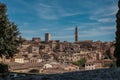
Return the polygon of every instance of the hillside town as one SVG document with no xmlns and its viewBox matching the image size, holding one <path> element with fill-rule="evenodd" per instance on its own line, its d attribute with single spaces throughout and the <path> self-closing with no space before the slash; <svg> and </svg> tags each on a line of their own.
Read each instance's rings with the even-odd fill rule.
<svg viewBox="0 0 120 80">
<path fill-rule="evenodd" d="M 45 33 L 45 39 L 43 42 L 40 37 L 35 37 L 30 40 L 23 39 L 23 43 L 18 47 L 19 51 L 19 52 L 15 54 L 13 58 L 10 58 L 4 57 L 0 59 L 1 62 L 6 63 L 9 65 L 9 70 L 12 72 L 22 72 L 24 73 L 35 72 L 48 74 L 61 73 L 73 71 L 78 71 L 91 70 L 105 68 L 113 67 L 114 65 L 114 61 L 115 59 L 113 55 L 114 51 L 114 46 L 115 42 L 106 42 L 89 40 L 81 41 L 78 40 L 78 27 L 75 27 L 75 40 L 74 42 L 70 42 L 66 41 L 62 42 L 59 40 L 51 40 L 51 36 L 50 33 Z"/>
</svg>

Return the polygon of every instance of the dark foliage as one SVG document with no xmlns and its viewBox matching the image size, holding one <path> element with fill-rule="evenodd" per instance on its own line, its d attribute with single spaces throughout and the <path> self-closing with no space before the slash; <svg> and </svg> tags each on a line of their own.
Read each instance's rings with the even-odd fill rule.
<svg viewBox="0 0 120 80">
<path fill-rule="evenodd" d="M 85 58 L 81 58 L 81 59 L 77 61 L 72 63 L 72 64 L 76 65 L 80 67 L 85 67 L 86 59 Z"/>
<path fill-rule="evenodd" d="M 0 66 L 0 73 L 8 72 L 8 65 L 1 63 Z"/>
<path fill-rule="evenodd" d="M 116 58 L 116 63 L 117 67 L 120 67 L 120 0 L 119 0 L 118 5 L 119 9 L 116 15 L 117 20 L 116 21 L 117 25 L 116 26 L 117 31 L 116 32 L 116 41 L 115 48 L 114 55 Z"/>
<path fill-rule="evenodd" d="M 17 25 L 12 22 L 10 22 L 6 13 L 7 11 L 6 5 L 2 3 L 0 3 L 0 57 L 6 56 L 11 57 L 13 57 L 14 54 L 18 52 L 18 49 L 17 49 L 19 45 L 19 43 L 22 42 L 18 40 L 20 40 L 19 36 L 19 32 L 17 26 Z"/>
<path fill-rule="evenodd" d="M 39 70 L 35 69 L 33 69 L 28 72 L 32 73 L 39 73 Z"/>
<path fill-rule="evenodd" d="M 0 63 L 0 75 L 1 73 L 0 77 L 4 78 L 9 74 L 8 65 L 4 64 L 5 63 Z"/>
</svg>

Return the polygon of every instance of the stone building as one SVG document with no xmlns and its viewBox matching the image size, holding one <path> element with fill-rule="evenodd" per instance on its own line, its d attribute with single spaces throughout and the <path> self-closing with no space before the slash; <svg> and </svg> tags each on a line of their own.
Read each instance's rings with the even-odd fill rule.
<svg viewBox="0 0 120 80">
<path fill-rule="evenodd" d="M 45 42 L 49 42 L 51 37 L 50 34 L 51 33 L 45 33 Z"/>
<path fill-rule="evenodd" d="M 91 62 L 86 62 L 85 65 L 85 70 L 90 70 L 99 69 L 103 67 L 102 64 L 102 62 L 100 61 L 95 61 L 93 62 L 89 61 Z"/>
</svg>

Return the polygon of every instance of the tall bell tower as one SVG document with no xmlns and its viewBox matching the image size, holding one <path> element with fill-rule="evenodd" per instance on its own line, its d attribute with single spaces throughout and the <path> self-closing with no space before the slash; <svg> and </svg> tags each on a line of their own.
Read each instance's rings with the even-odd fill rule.
<svg viewBox="0 0 120 80">
<path fill-rule="evenodd" d="M 78 27 L 76 25 L 75 30 L 75 42 L 78 42 Z"/>
</svg>

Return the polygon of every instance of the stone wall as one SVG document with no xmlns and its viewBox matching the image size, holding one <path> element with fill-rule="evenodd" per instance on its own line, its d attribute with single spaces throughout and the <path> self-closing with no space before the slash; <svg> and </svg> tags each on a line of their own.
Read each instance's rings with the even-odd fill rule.
<svg viewBox="0 0 120 80">
<path fill-rule="evenodd" d="M 17 80 L 120 80 L 120 68 L 113 68 L 109 69 L 101 69 L 97 70 L 85 71 L 81 71 L 73 72 L 58 74 L 40 74 L 42 75 L 38 74 L 40 75 L 36 74 L 32 75 L 34 74 L 18 77 L 14 79 Z M 11 80 L 13 80 L 12 78 Z"/>
</svg>

